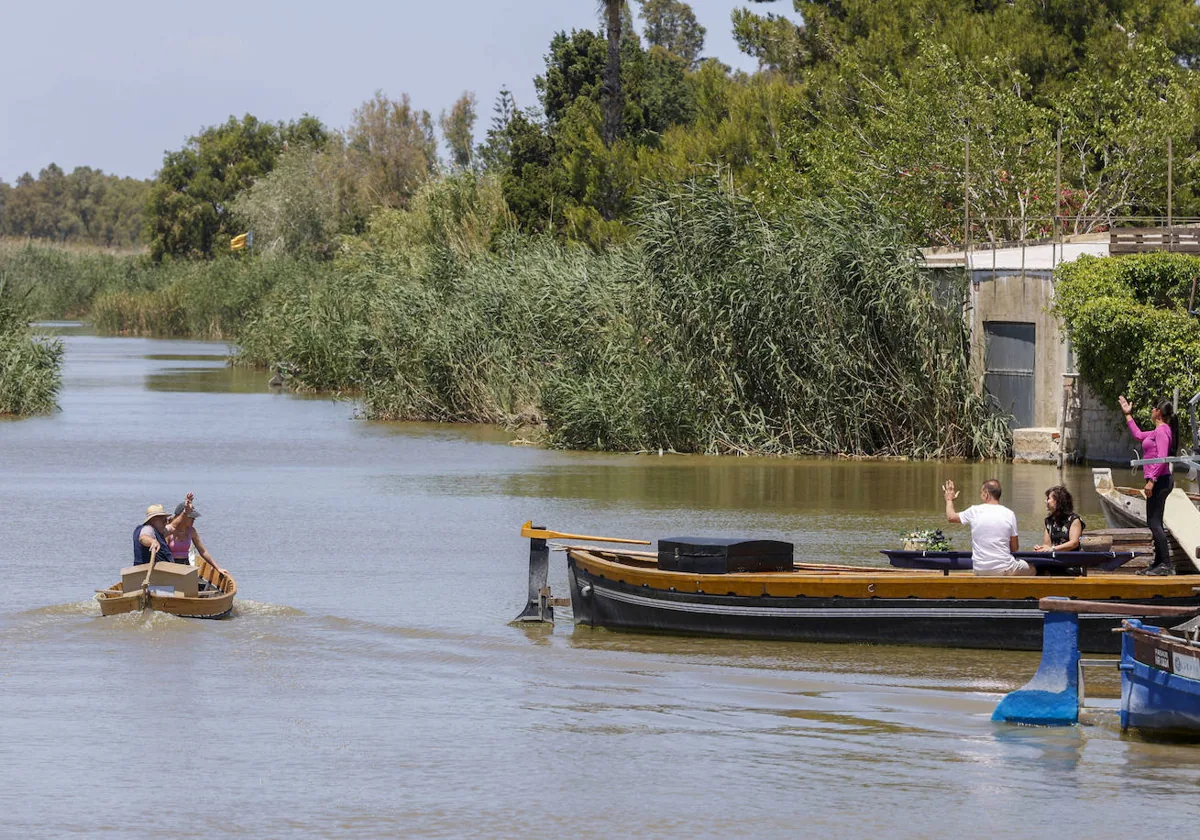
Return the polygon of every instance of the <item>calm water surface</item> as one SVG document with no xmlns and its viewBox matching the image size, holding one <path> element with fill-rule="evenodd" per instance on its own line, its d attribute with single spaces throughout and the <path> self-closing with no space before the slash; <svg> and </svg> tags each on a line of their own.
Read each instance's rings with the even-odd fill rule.
<svg viewBox="0 0 1200 840">
<path fill-rule="evenodd" d="M 557 626 L 521 629 L 507 625 L 523 604 L 527 555 L 518 526 L 529 517 L 556 529 L 641 537 L 741 533 L 791 539 L 805 558 L 870 564 L 908 528 L 940 525 L 939 481 L 948 476 L 971 488 L 998 472 L 1028 545 L 1040 537 L 1043 492 L 1059 475 L 1048 467 L 657 457 L 563 453 L 509 445 L 507 434 L 491 428 L 380 424 L 356 420 L 354 404 L 267 392 L 264 373 L 227 368 L 222 344 L 94 337 L 68 334 L 62 410 L 51 417 L 0 423 L 0 829 L 4 836 L 425 836 L 582 837 L 835 836 L 1118 836 L 1166 829 L 1193 835 L 1200 816 L 1200 748 L 1161 746 L 1121 737 L 1110 714 L 1080 728 L 1049 730 L 995 726 L 988 718 L 1000 694 L 1025 682 L 1037 665 L 1031 654 L 675 639 Z M 101 618 L 90 594 L 116 580 L 141 511 L 152 502 L 172 505 L 194 490 L 204 542 L 238 579 L 241 599 L 231 620 L 201 623 L 157 614 Z M 1066 473 L 1086 520 L 1102 525 L 1086 469 Z M 552 585 L 566 595 L 563 555 L 555 554 Z"/>
</svg>

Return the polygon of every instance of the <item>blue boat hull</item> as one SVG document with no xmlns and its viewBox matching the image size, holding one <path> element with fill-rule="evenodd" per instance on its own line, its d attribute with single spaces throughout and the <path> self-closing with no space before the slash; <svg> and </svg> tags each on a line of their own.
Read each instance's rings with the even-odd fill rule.
<svg viewBox="0 0 1200 840">
<path fill-rule="evenodd" d="M 1127 621 L 1127 631 L 1122 637 L 1122 654 L 1121 658 L 1122 690 L 1120 720 L 1122 729 L 1135 729 L 1142 733 L 1151 735 L 1200 739 L 1200 649 L 1190 648 L 1169 636 L 1160 633 L 1160 628 L 1142 624 L 1137 621 Z"/>
</svg>

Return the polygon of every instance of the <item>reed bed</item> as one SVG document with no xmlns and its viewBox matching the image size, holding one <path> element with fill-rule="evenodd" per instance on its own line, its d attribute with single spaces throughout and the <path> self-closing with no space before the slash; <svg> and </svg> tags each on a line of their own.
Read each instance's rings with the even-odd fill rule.
<svg viewBox="0 0 1200 840">
<path fill-rule="evenodd" d="M 158 283 L 152 267 L 145 255 L 124 251 L 112 251 L 91 247 L 68 246 L 22 240 L 2 240 L 0 244 L 0 273 L 6 277 L 10 288 L 24 299 L 26 311 L 35 319 L 86 317 L 93 299 L 103 290 L 116 289 L 143 290 L 152 288 Z"/>
<path fill-rule="evenodd" d="M 61 385 L 62 342 L 33 335 L 30 330 L 23 299 L 17 295 L 5 276 L 0 273 L 0 415 L 27 415 L 47 413 L 55 409 L 57 395 Z"/>
<path fill-rule="evenodd" d="M 87 317 L 98 331 L 110 334 L 128 334 L 157 337 L 186 337 L 204 339 L 234 339 L 246 319 L 255 313 L 268 292 L 283 278 L 296 274 L 306 275 L 320 269 L 320 264 L 286 257 L 252 258 L 230 256 L 209 261 L 166 262 L 154 268 L 152 277 L 144 284 L 102 289 L 91 302 Z"/>
<path fill-rule="evenodd" d="M 366 415 L 377 418 L 544 424 L 552 443 L 570 448 L 725 453 L 899 455 L 914 457 L 999 457 L 1009 449 L 1008 429 L 974 388 L 961 314 L 937 301 L 933 280 L 920 270 L 915 250 L 896 225 L 866 201 L 805 205 L 783 218 L 763 219 L 751 203 L 707 182 L 651 193 L 640 209 L 636 242 L 602 254 L 549 241 L 503 238 L 491 251 L 471 253 L 433 246 L 422 260 L 377 247 L 360 250 L 322 274 L 290 275 L 275 286 L 239 335 L 243 360 L 276 366 L 304 389 L 360 392 Z"/>
</svg>

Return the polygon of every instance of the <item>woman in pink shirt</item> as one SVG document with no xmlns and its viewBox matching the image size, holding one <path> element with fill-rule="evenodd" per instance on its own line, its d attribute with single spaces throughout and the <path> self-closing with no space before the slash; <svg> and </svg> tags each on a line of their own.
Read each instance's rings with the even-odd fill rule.
<svg viewBox="0 0 1200 840">
<path fill-rule="evenodd" d="M 1166 500 L 1173 488 L 1172 464 L 1146 464 L 1143 469 L 1146 482 L 1144 493 L 1147 500 L 1147 523 L 1152 533 L 1155 551 L 1152 566 L 1138 573 L 1150 575 L 1169 575 L 1174 573 L 1169 558 L 1169 544 L 1163 522 L 1163 516 Z M 1178 423 L 1173 404 L 1168 400 L 1163 400 L 1150 411 L 1154 429 L 1147 432 L 1142 431 L 1131 416 L 1132 406 L 1122 394 L 1118 400 L 1132 434 L 1142 445 L 1144 459 L 1170 457 L 1176 455 L 1178 439 Z"/>
<path fill-rule="evenodd" d="M 202 543 L 194 526 L 195 521 L 200 515 L 193 505 L 194 497 L 192 493 L 188 493 L 185 502 L 179 503 L 175 509 L 174 527 L 168 534 L 167 540 L 173 560 L 178 563 L 189 563 L 191 546 L 195 546 L 197 554 L 206 560 L 218 571 L 223 571 Z"/>
</svg>

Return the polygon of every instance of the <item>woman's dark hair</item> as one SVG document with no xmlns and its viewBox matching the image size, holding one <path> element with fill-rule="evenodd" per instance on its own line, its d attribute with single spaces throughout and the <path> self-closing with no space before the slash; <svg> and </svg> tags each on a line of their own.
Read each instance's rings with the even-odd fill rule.
<svg viewBox="0 0 1200 840">
<path fill-rule="evenodd" d="M 1179 423 L 1173 403 L 1170 400 L 1164 399 L 1158 403 L 1157 407 L 1164 422 L 1168 424 L 1171 430 L 1172 435 L 1171 442 L 1167 456 L 1172 457 L 1177 454 L 1179 442 Z"/>
<path fill-rule="evenodd" d="M 1062 485 L 1057 485 L 1048 489 L 1045 494 L 1047 498 L 1053 498 L 1055 502 L 1055 509 L 1052 515 L 1055 521 L 1064 522 L 1073 512 L 1073 499 L 1072 495 L 1066 487 Z"/>
</svg>

